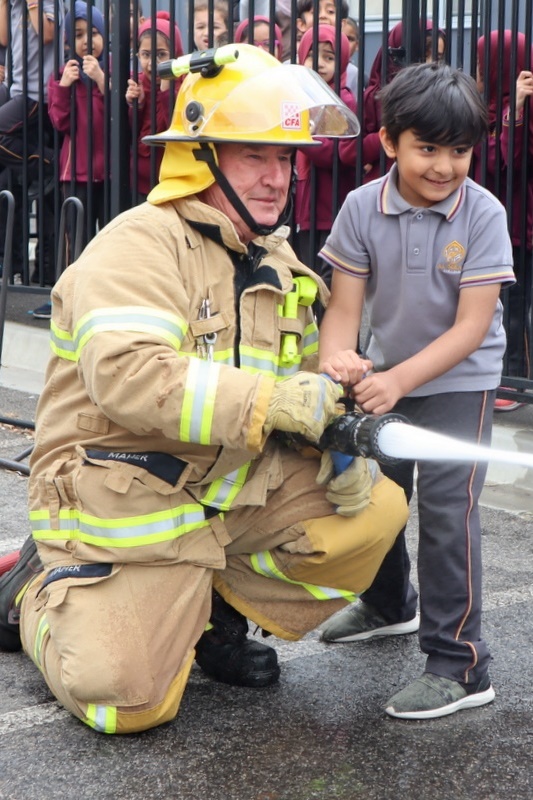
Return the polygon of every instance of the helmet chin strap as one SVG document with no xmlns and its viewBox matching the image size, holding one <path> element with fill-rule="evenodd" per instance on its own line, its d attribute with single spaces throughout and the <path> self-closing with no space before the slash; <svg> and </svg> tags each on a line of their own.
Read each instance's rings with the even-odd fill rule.
<svg viewBox="0 0 533 800">
<path fill-rule="evenodd" d="M 208 166 L 216 181 L 233 207 L 251 231 L 259 235 L 267 235 L 272 233 L 279 227 L 289 221 L 292 211 L 292 182 L 285 207 L 275 224 L 271 226 L 262 225 L 257 222 L 245 206 L 216 162 L 212 148 L 206 143 L 201 143 L 201 149 L 195 149 L 193 152 L 196 160 L 205 162 Z"/>
</svg>

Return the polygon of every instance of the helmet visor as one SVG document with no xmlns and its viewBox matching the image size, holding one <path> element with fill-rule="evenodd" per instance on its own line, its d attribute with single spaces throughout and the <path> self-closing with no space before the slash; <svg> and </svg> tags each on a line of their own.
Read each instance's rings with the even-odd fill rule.
<svg viewBox="0 0 533 800">
<path fill-rule="evenodd" d="M 280 65 L 249 78 L 236 86 L 218 103 L 213 104 L 210 114 L 201 120 L 196 135 L 202 137 L 248 139 L 254 139 L 273 136 L 276 141 L 291 140 L 292 136 L 306 139 L 317 136 L 338 137 L 353 137 L 359 133 L 359 124 L 356 116 L 315 72 L 301 65 Z"/>
<path fill-rule="evenodd" d="M 216 81 L 202 79 L 202 85 L 195 85 L 194 115 L 187 104 L 181 111 L 181 119 L 174 119 L 170 130 L 145 140 L 150 141 L 179 139 L 213 141 L 252 142 L 268 144 L 290 144 L 301 146 L 316 144 L 314 137 L 344 138 L 358 136 L 360 129 L 357 117 L 316 73 L 302 65 L 281 64 L 271 69 L 265 70 L 238 83 L 228 82 L 227 91 L 224 90 L 224 69 L 217 77 Z"/>
</svg>

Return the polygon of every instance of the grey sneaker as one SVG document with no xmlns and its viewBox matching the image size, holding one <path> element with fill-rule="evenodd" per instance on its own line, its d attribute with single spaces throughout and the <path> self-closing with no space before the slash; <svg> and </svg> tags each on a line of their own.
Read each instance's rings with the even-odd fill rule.
<svg viewBox="0 0 533 800">
<path fill-rule="evenodd" d="M 392 624 L 388 623 L 375 608 L 361 601 L 358 601 L 334 615 L 322 625 L 321 640 L 325 642 L 350 642 L 367 640 L 378 637 L 407 634 L 416 632 L 419 628 L 419 616 L 418 612 L 411 620 Z"/>
<path fill-rule="evenodd" d="M 452 714 L 459 710 L 477 707 L 490 703 L 496 697 L 488 673 L 476 684 L 468 685 L 430 673 L 424 673 L 421 677 L 393 696 L 385 709 L 386 713 L 394 717 L 404 719 L 432 719 Z"/>
</svg>

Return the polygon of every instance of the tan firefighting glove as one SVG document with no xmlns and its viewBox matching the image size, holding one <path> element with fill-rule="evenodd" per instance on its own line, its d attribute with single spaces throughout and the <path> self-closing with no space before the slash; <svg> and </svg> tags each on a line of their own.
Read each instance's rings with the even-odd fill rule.
<svg viewBox="0 0 533 800">
<path fill-rule="evenodd" d="M 335 410 L 336 404 L 343 392 L 342 387 L 328 378 L 309 372 L 300 372 L 295 375 L 279 382 L 275 385 L 263 428 L 267 435 L 273 430 L 302 434 L 309 441 L 318 442 L 325 428 L 336 415 Z"/>
<path fill-rule="evenodd" d="M 326 449 L 322 456 L 320 469 L 316 481 L 320 485 L 327 485 L 326 497 L 336 508 L 336 513 L 342 516 L 350 517 L 355 515 L 369 504 L 372 486 L 381 478 L 382 474 L 376 462 L 360 456 L 354 458 L 348 467 L 339 475 L 335 475 L 335 470 L 330 452 Z"/>
</svg>

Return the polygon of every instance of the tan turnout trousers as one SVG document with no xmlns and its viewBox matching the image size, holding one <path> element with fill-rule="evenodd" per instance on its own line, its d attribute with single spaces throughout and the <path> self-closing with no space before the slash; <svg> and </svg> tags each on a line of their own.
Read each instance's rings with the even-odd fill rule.
<svg viewBox="0 0 533 800">
<path fill-rule="evenodd" d="M 40 575 L 31 584 L 22 603 L 21 633 L 24 649 L 41 670 L 54 696 L 74 715 L 98 731 L 113 733 L 137 732 L 171 720 L 176 716 L 194 658 L 194 647 L 209 621 L 212 587 L 249 619 L 277 636 L 291 640 L 299 639 L 370 586 L 381 562 L 407 520 L 408 511 L 403 491 L 385 477 L 374 486 L 369 506 L 352 519 L 335 515 L 322 487 L 316 486 L 317 462 L 286 450 L 282 456 L 283 482 L 268 494 L 264 507 L 243 507 L 211 520 L 211 526 L 183 536 L 176 561 L 161 560 L 144 563 L 119 561 L 121 551 L 109 552 L 109 564 L 102 566 L 102 557 L 97 558 L 102 574 L 80 577 L 78 567 L 89 565 L 64 553 Z M 39 550 L 46 564 L 50 563 L 50 548 L 40 541 Z M 58 567 L 68 567 L 57 580 L 52 573 Z"/>
</svg>

